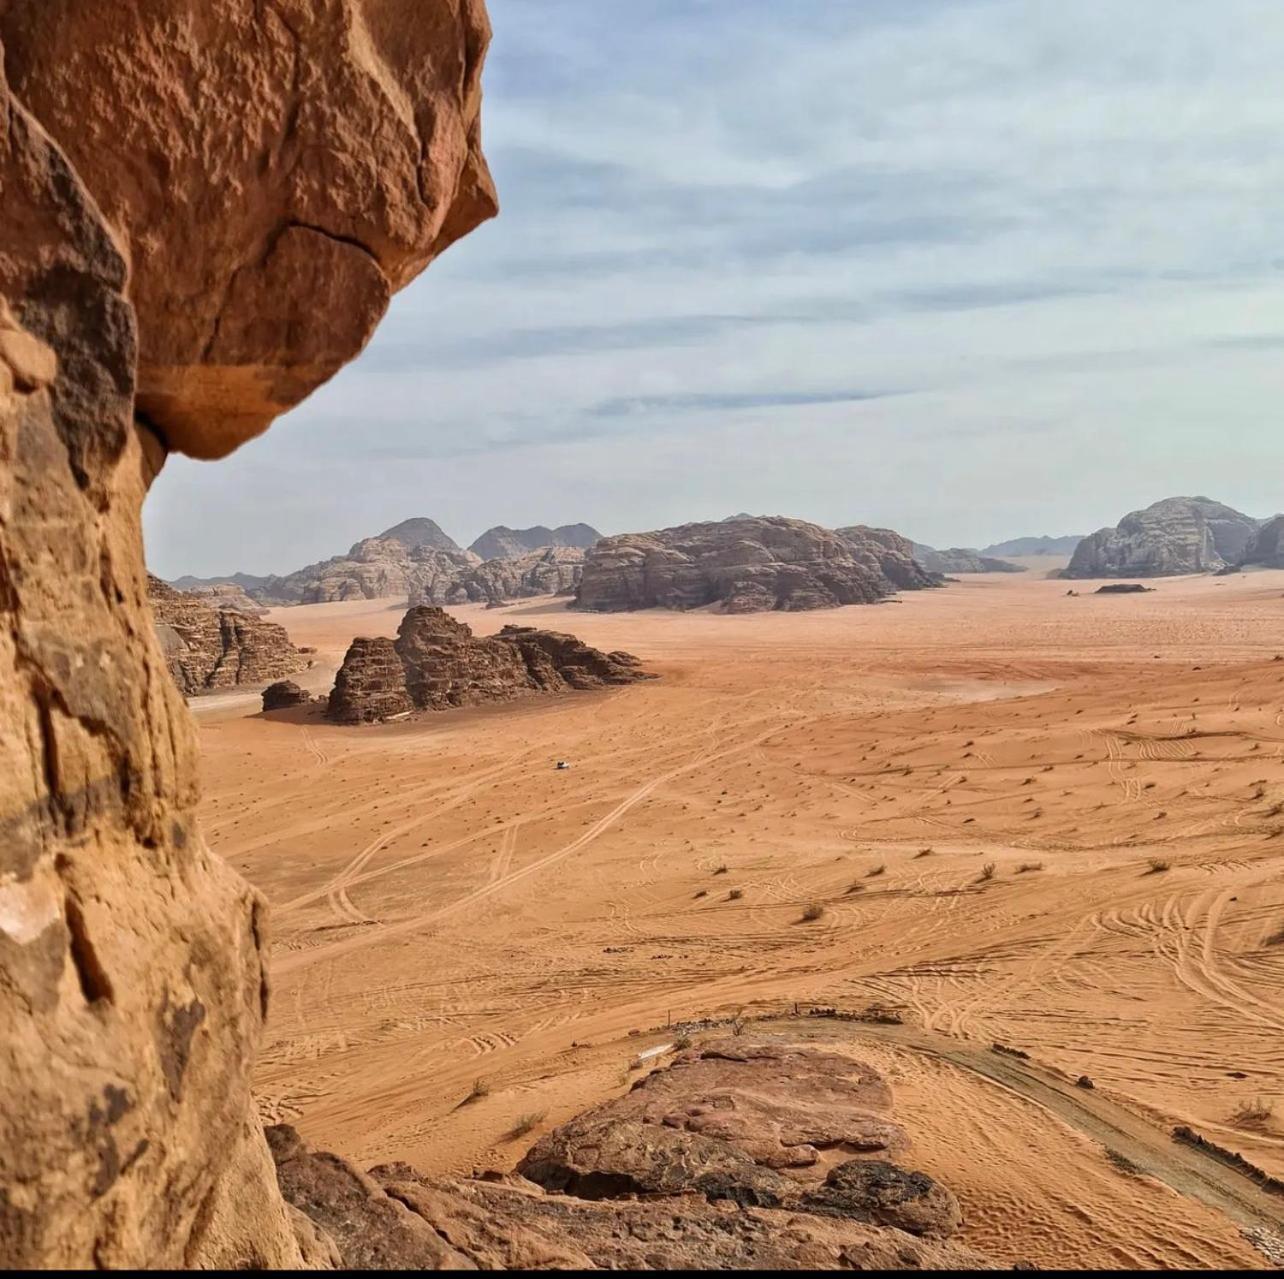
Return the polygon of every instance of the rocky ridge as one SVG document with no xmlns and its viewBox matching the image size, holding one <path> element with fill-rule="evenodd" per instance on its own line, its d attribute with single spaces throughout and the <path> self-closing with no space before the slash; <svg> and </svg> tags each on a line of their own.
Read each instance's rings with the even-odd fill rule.
<svg viewBox="0 0 1284 1279">
<path fill-rule="evenodd" d="M 1258 530 L 1245 548 L 1238 563 L 1245 566 L 1258 566 L 1276 568 L 1284 568 L 1284 515 L 1277 515 L 1263 524 Z"/>
<path fill-rule="evenodd" d="M 950 1190 L 885 1158 L 908 1147 L 908 1138 L 892 1117 L 890 1090 L 877 1072 L 844 1056 L 807 1047 L 737 1038 L 689 1049 L 636 1084 L 630 1094 L 592 1109 L 536 1141 L 513 1174 L 488 1173 L 469 1179 L 426 1177 L 404 1164 L 380 1165 L 363 1172 L 334 1155 L 313 1153 L 286 1125 L 268 1130 L 281 1188 L 291 1207 L 306 1215 L 316 1233 L 310 1251 L 323 1263 L 355 1268 L 761 1269 L 995 1269 L 997 1264 L 952 1240 L 962 1216 Z"/>
<path fill-rule="evenodd" d="M 483 602 L 493 607 L 515 600 L 549 595 L 560 596 L 573 594 L 581 579 L 585 554 L 582 549 L 567 547 L 550 547 L 514 557 L 490 559 L 464 573 L 459 580 L 459 587 L 469 602 Z M 412 595 L 409 603 L 454 602 L 422 599 Z"/>
<path fill-rule="evenodd" d="M 1011 573 L 1024 571 L 1022 567 L 1002 559 L 989 556 L 970 548 L 950 548 L 941 550 L 922 544 L 914 543 L 915 558 L 927 571 L 943 575 L 968 574 Z"/>
<path fill-rule="evenodd" d="M 989 557 L 1071 556 L 1085 535 L 1043 536 L 1017 538 L 991 545 L 981 549 L 980 554 Z"/>
<path fill-rule="evenodd" d="M 170 671 L 180 691 L 188 696 L 238 686 L 264 684 L 305 668 L 309 661 L 290 641 L 284 628 L 231 608 L 213 607 L 200 597 L 176 591 L 149 574 L 148 597 L 154 615 L 156 631 Z"/>
<path fill-rule="evenodd" d="M 585 551 L 603 536 L 588 524 L 561 525 L 555 529 L 539 526 L 523 529 L 512 529 L 505 526 L 495 526 L 485 532 L 470 545 L 469 549 L 483 560 L 523 557 L 529 553 L 553 547 L 573 548 Z"/>
<path fill-rule="evenodd" d="M 354 639 L 339 670 L 328 704 L 328 717 L 340 723 L 373 722 L 416 710 L 437 710 L 509 700 L 538 693 L 594 689 L 652 678 L 641 671 L 636 657 L 620 652 L 605 654 L 566 634 L 526 627 L 506 626 L 495 636 L 476 638 L 469 627 L 435 606 L 414 606 L 406 612 L 395 640 L 383 637 Z"/>
<path fill-rule="evenodd" d="M 1259 529 L 1259 520 L 1205 497 L 1177 497 L 1166 499 L 1124 517 L 1117 527 L 1103 529 L 1082 540 L 1062 575 L 1067 578 L 1154 577 L 1214 572 L 1240 562 Z"/>
<path fill-rule="evenodd" d="M 781 517 L 753 517 L 691 524 L 652 532 L 604 538 L 588 551 L 573 608 L 607 612 L 649 608 L 690 609 L 714 605 L 720 612 L 794 611 L 880 601 L 901 588 L 932 585 L 931 579 L 904 553 L 899 535 L 854 526 L 841 534 L 807 522 Z"/>
</svg>

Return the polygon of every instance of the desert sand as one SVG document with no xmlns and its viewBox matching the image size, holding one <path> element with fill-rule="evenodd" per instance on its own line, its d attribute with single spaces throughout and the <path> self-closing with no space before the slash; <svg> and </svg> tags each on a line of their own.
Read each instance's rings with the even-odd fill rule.
<svg viewBox="0 0 1284 1279">
<path fill-rule="evenodd" d="M 915 1146 L 908 1161 L 949 1184 L 964 1206 L 963 1241 L 1006 1260 L 1081 1266 L 1269 1266 L 1240 1230 L 1270 1219 L 1270 1200 L 1236 1172 L 1199 1171 L 1168 1134 L 1182 1123 L 1284 1177 L 1284 650 L 1284 572 L 1163 580 L 1150 595 L 1070 598 L 1044 558 L 1030 574 L 974 578 L 882 605 L 789 615 L 577 614 L 560 601 L 450 610 L 482 634 L 514 621 L 569 630 L 599 648 L 632 650 L 661 680 L 609 692 L 572 694 L 373 727 L 337 728 L 302 710 L 261 717 L 256 694 L 198 698 L 208 840 L 272 902 L 273 1002 L 256 1086 L 263 1113 L 361 1162 L 405 1160 L 431 1172 L 511 1167 L 540 1132 L 630 1085 L 637 1054 L 673 1043 L 670 1021 L 885 1003 L 903 1011 L 903 1028 L 797 1019 L 781 1033 L 822 1036 L 889 1072 Z M 301 683 L 323 692 L 353 635 L 393 635 L 405 606 L 389 599 L 273 610 L 295 643 L 319 649 Z M 1235 1112 L 1259 1098 L 1280 1099 L 1275 1115 L 1247 1127 Z M 520 1114 L 544 1115 L 530 1136 L 506 1138 Z M 1029 1054 L 1028 1061 L 994 1054 L 995 1041 Z M 478 1078 L 487 1094 L 461 1106 Z"/>
</svg>

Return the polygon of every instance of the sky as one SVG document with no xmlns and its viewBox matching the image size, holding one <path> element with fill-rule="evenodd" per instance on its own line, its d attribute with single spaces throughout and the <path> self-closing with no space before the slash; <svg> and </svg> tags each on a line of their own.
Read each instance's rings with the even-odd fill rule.
<svg viewBox="0 0 1284 1279">
<path fill-rule="evenodd" d="M 1021 535 L 1087 533 L 1163 496 L 1203 493 L 1264 517 L 1284 508 L 1284 440 L 1278 419 L 1284 380 L 1284 5 L 1275 0 L 508 0 L 488 0 L 495 33 L 484 81 L 483 142 L 500 194 L 501 214 L 447 252 L 397 298 L 364 355 L 258 439 L 217 464 L 171 458 L 144 511 L 149 564 L 160 575 L 285 572 L 333 554 L 409 516 L 429 515 L 464 545 L 489 526 L 587 522 L 610 534 L 746 512 L 888 526 L 932 545 L 980 545 Z"/>
</svg>

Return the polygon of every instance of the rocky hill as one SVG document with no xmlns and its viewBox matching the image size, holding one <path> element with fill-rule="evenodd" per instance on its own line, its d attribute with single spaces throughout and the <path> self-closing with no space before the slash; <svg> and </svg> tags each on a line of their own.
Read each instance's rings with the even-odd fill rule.
<svg viewBox="0 0 1284 1279">
<path fill-rule="evenodd" d="M 534 1143 L 513 1174 L 489 1173 L 471 1178 L 427 1177 L 402 1162 L 361 1170 L 334 1155 L 313 1153 L 288 1125 L 267 1130 L 282 1193 L 314 1231 L 307 1259 L 318 1267 L 351 1269 L 614 1270 L 986 1270 L 998 1264 L 953 1239 L 963 1217 L 949 1188 L 898 1163 L 910 1141 L 891 1113 L 891 1089 L 875 1070 L 848 1057 L 807 1046 L 734 1037 L 688 1049 L 619 1098 L 572 1119 Z"/>
<path fill-rule="evenodd" d="M 509 700 L 538 693 L 600 688 L 652 678 L 640 671 L 637 659 L 626 653 L 601 653 L 567 634 L 510 625 L 494 636 L 480 638 L 438 607 L 415 606 L 407 611 L 396 638 L 357 638 L 349 648 L 329 699 L 328 716 L 340 723 L 369 722 L 415 710 L 435 710 Z"/>
<path fill-rule="evenodd" d="M 1277 515 L 1262 525 L 1249 542 L 1238 562 L 1243 565 L 1284 568 L 1284 515 Z"/>
<path fill-rule="evenodd" d="M 922 544 L 914 543 L 914 556 L 924 568 L 931 572 L 943 575 L 999 573 L 1014 573 L 1024 571 L 1022 567 L 1002 559 L 989 556 L 971 548 L 952 548 L 941 550 Z"/>
<path fill-rule="evenodd" d="M 182 693 L 190 695 L 238 686 L 260 686 L 300 670 L 308 664 L 307 658 L 292 645 L 283 627 L 229 608 L 215 608 L 202 598 L 176 591 L 154 576 L 148 576 L 148 592 L 158 636 L 169 670 Z"/>
<path fill-rule="evenodd" d="M 485 532 L 470 545 L 469 549 L 483 560 L 522 557 L 534 551 L 552 547 L 587 549 L 603 536 L 589 525 L 580 523 L 560 526 L 554 530 L 541 525 L 525 529 L 512 529 L 505 526 L 495 526 Z"/>
<path fill-rule="evenodd" d="M 1018 538 L 994 544 L 981 549 L 979 554 L 989 557 L 1028 557 L 1043 556 L 1054 557 L 1071 556 L 1085 535 L 1044 536 Z"/>
<path fill-rule="evenodd" d="M 854 558 L 870 572 L 881 575 L 895 589 L 915 590 L 942 585 L 940 575 L 932 571 L 916 559 L 912 542 L 893 530 L 856 525 L 836 529 L 837 534 L 844 539 L 852 550 Z"/>
<path fill-rule="evenodd" d="M 876 602 L 892 594 L 899 584 L 888 577 L 882 564 L 902 558 L 896 547 L 870 530 L 843 535 L 806 522 L 782 517 L 753 517 L 692 524 L 651 532 L 604 538 L 587 552 L 574 607 L 592 611 L 623 611 L 649 608 L 692 609 L 714 604 L 721 612 L 792 611 Z M 908 584 L 926 576 L 907 566 L 896 570 Z"/>
<path fill-rule="evenodd" d="M 1213 572 L 1240 562 L 1259 529 L 1259 520 L 1205 497 L 1174 497 L 1126 515 L 1117 527 L 1103 529 L 1081 541 L 1063 574 L 1064 578 L 1153 577 Z"/>
<path fill-rule="evenodd" d="M 213 609 L 230 609 L 249 616 L 263 616 L 267 611 L 267 607 L 250 596 L 241 585 L 230 583 L 220 583 L 187 589 L 186 593 L 205 602 Z"/>
<path fill-rule="evenodd" d="M 464 573 L 457 582 L 467 600 L 495 606 L 513 600 L 549 595 L 572 595 L 580 582 L 586 552 L 578 548 L 553 546 L 512 558 L 502 557 L 488 560 Z M 412 597 L 411 604 L 435 602 Z"/>
</svg>

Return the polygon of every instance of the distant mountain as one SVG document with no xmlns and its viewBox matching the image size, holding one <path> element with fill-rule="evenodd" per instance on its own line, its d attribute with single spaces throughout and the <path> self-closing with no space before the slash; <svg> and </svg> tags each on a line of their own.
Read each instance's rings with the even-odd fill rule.
<svg viewBox="0 0 1284 1279">
<path fill-rule="evenodd" d="M 265 583 L 270 580 L 267 576 L 258 576 L 237 572 L 229 575 L 204 578 L 187 575 L 172 580 L 168 584 L 179 591 L 191 591 L 226 585 L 235 585 L 251 595 Z"/>
<path fill-rule="evenodd" d="M 1216 572 L 1241 562 L 1264 522 L 1206 497 L 1173 497 L 1126 515 L 1115 528 L 1105 528 L 1082 540 L 1062 576 L 1069 578 L 1154 577 Z"/>
<path fill-rule="evenodd" d="M 602 535 L 588 524 L 578 523 L 551 529 L 545 526 L 535 526 L 524 529 L 513 529 L 506 526 L 496 526 L 489 529 L 472 543 L 468 549 L 485 560 L 519 558 L 533 551 L 553 547 L 587 549 L 601 539 Z"/>
<path fill-rule="evenodd" d="M 463 549 L 445 533 L 435 521 L 424 517 L 415 517 L 407 519 L 377 535 L 377 539 L 365 539 L 355 545 L 349 553 L 355 555 L 359 547 L 372 540 L 398 542 L 409 551 L 424 547 L 434 550 L 459 552 Z"/>
<path fill-rule="evenodd" d="M 1045 536 L 1022 537 L 984 547 L 978 552 L 984 556 L 1006 557 L 1071 556 L 1085 535 Z"/>
<path fill-rule="evenodd" d="M 1001 559 L 987 556 L 971 548 L 951 548 L 939 550 L 924 544 L 912 543 L 914 558 L 927 572 L 944 575 L 1023 572 L 1024 568 Z"/>
</svg>

